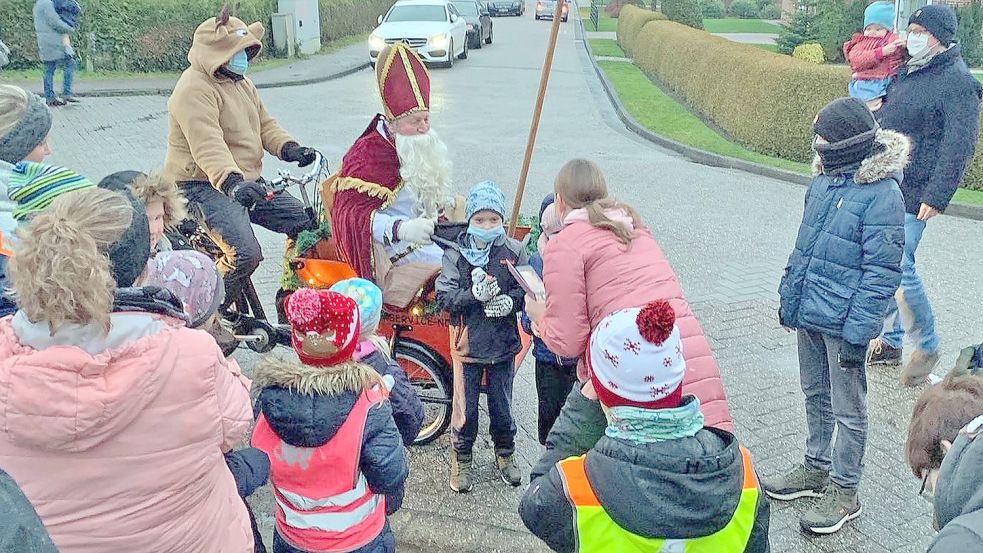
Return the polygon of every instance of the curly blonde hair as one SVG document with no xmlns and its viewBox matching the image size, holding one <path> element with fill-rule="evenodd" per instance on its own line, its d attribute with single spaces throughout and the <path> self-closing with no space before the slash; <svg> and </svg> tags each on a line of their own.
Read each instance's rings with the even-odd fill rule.
<svg viewBox="0 0 983 553">
<path fill-rule="evenodd" d="M 633 230 L 611 219 L 605 214 L 605 210 L 616 209 L 624 211 L 637 225 L 641 224 L 640 216 L 632 207 L 609 197 L 607 183 L 600 169 L 594 162 L 584 159 L 573 159 L 565 164 L 560 170 L 555 180 L 554 187 L 556 195 L 571 209 L 585 208 L 592 226 L 612 232 L 623 245 L 630 246 L 632 242 Z"/>
<path fill-rule="evenodd" d="M 133 192 L 141 201 L 146 206 L 155 201 L 161 201 L 164 207 L 165 219 L 164 223 L 166 227 L 173 228 L 187 217 L 187 201 L 174 181 L 164 178 L 162 170 L 153 170 L 149 174 L 136 178 L 131 185 Z"/>
<path fill-rule="evenodd" d="M 110 246 L 118 241 L 131 224 L 133 212 L 130 202 L 120 193 L 98 188 L 90 188 L 66 193 L 56 198 L 48 208 L 34 217 L 29 224 L 18 229 L 18 245 L 14 256 L 10 258 L 9 267 L 15 296 L 19 309 L 33 322 L 47 322 L 52 333 L 67 323 L 98 324 L 108 333 L 116 286 L 107 252 Z"/>
</svg>

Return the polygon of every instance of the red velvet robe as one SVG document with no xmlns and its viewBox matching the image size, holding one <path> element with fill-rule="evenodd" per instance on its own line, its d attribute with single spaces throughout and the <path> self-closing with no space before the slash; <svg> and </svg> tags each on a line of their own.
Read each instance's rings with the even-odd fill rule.
<svg viewBox="0 0 983 553">
<path fill-rule="evenodd" d="M 391 136 L 385 137 L 377 130 L 383 115 L 377 115 L 345 155 L 335 185 L 335 193 L 331 212 L 332 230 L 342 259 L 349 263 L 360 277 L 374 281 L 372 222 L 376 212 L 389 206 L 394 202 L 403 184 L 399 172 L 399 159 Z"/>
</svg>

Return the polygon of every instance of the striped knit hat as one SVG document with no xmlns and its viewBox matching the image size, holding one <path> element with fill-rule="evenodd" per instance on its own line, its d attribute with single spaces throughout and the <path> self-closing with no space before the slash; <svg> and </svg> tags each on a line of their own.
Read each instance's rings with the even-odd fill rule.
<svg viewBox="0 0 983 553">
<path fill-rule="evenodd" d="M 42 211 L 50 205 L 54 199 L 62 194 L 72 191 L 95 186 L 92 182 L 69 169 L 61 167 L 32 162 L 21 162 L 14 167 L 9 180 L 8 190 L 9 198 L 17 204 L 13 211 L 14 218 L 19 222 L 23 221 L 32 214 Z"/>
</svg>

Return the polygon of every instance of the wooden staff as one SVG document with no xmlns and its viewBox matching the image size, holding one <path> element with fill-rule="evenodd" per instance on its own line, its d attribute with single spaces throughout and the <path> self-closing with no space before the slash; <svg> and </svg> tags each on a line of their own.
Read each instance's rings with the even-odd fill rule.
<svg viewBox="0 0 983 553">
<path fill-rule="evenodd" d="M 540 86 L 526 148 L 523 164 L 520 175 L 509 227 L 509 234 L 514 238 L 525 187 L 531 162 L 532 155 L 535 145 L 546 92 L 548 84 L 561 21 L 563 8 L 566 4 L 566 0 L 557 0 L 551 30 L 548 47 L 541 78 Z"/>
</svg>

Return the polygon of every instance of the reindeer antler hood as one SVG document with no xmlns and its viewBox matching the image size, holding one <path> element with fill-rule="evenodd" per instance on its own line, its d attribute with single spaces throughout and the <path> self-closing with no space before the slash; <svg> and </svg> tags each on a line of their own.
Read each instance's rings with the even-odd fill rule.
<svg viewBox="0 0 983 553">
<path fill-rule="evenodd" d="M 220 15 L 205 21 L 195 30 L 192 46 L 187 57 L 193 67 L 212 76 L 239 51 L 245 49 L 250 60 L 257 56 L 262 51 L 262 40 L 265 34 L 265 30 L 262 24 L 258 22 L 247 25 L 241 20 L 231 15 L 231 10 L 227 6 Z"/>
</svg>

